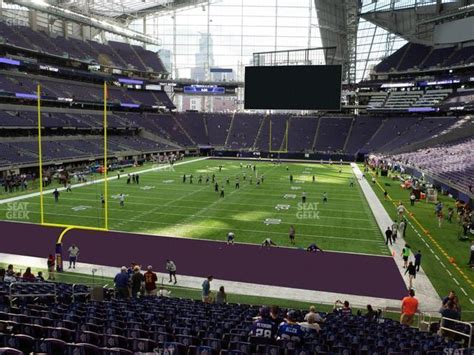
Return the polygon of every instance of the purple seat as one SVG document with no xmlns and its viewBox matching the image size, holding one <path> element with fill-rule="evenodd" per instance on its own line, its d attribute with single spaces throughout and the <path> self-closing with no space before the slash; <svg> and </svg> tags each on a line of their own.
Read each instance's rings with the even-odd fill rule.
<svg viewBox="0 0 474 355">
<path fill-rule="evenodd" d="M 20 350 L 12 348 L 7 347 L 3 347 L 1 348 L 0 349 L 0 354 L 7 355 L 23 355 L 23 352 Z"/>
<path fill-rule="evenodd" d="M 102 354 L 105 355 L 133 355 L 133 352 L 130 350 L 122 348 L 102 348 Z"/>
<path fill-rule="evenodd" d="M 67 348 L 67 343 L 59 339 L 48 338 L 44 338 L 46 339 L 42 339 L 39 343 L 39 347 L 38 348 L 39 352 L 47 353 L 49 355 L 64 355 L 65 352 Z"/>
<path fill-rule="evenodd" d="M 74 344 L 67 344 L 67 354 L 70 355 L 102 355 L 102 349 L 99 347 L 92 344 L 82 343 L 76 343 Z"/>
<path fill-rule="evenodd" d="M 131 349 L 135 352 L 151 352 L 155 348 L 156 344 L 153 340 L 145 338 L 136 338 L 131 340 Z"/>
</svg>

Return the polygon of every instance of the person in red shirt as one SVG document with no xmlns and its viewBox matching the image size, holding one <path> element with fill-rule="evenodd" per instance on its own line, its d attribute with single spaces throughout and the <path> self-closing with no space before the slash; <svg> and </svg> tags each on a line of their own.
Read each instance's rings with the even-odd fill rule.
<svg viewBox="0 0 474 355">
<path fill-rule="evenodd" d="M 36 279 L 34 274 L 32 274 L 30 266 L 29 268 L 28 266 L 25 272 L 22 277 L 24 281 L 29 282 L 34 282 Z"/>
<path fill-rule="evenodd" d="M 55 280 L 55 259 L 53 255 L 51 254 L 50 254 L 47 260 L 48 272 L 48 280 Z"/>
<path fill-rule="evenodd" d="M 152 271 L 152 267 L 150 264 L 147 268 L 147 272 L 144 273 L 145 287 L 146 295 L 149 296 L 156 296 L 157 292 L 156 282 L 158 281 L 156 274 Z"/>
<path fill-rule="evenodd" d="M 404 325 L 406 325 L 411 326 L 413 322 L 415 314 L 417 313 L 418 309 L 419 301 L 414 297 L 416 292 L 412 289 L 409 290 L 409 295 L 402 300 L 401 313 L 400 323 Z"/>
</svg>

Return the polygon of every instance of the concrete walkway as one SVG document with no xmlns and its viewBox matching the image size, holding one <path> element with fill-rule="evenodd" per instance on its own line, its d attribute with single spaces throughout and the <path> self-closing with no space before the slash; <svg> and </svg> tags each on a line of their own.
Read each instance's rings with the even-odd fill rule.
<svg viewBox="0 0 474 355">
<path fill-rule="evenodd" d="M 393 221 L 383 206 L 381 202 L 357 165 L 358 164 L 352 163 L 352 169 L 371 209 L 382 234 L 385 235 L 385 231 L 387 227 L 392 225 Z M 420 310 L 426 312 L 435 312 L 441 307 L 441 299 L 424 271 L 421 267 L 413 284 L 416 295 L 420 303 Z M 405 270 L 403 267 L 402 250 L 406 242 L 401 238 L 397 238 L 396 243 L 388 246 L 394 256 L 394 260 L 408 288 L 409 284 L 408 278 L 405 274 Z M 408 260 L 414 262 L 413 254 Z"/>
<path fill-rule="evenodd" d="M 211 290 L 216 293 L 220 286 L 224 286 L 227 293 L 245 295 L 277 298 L 281 299 L 302 301 L 317 304 L 322 304 L 333 305 L 336 300 L 348 300 L 353 308 L 365 308 L 367 304 L 371 304 L 374 308 L 393 309 L 398 309 L 400 305 L 400 301 L 381 298 L 369 297 L 330 292 L 316 291 L 309 290 L 265 285 L 231 281 L 227 280 L 213 279 L 211 286 Z M 85 263 L 78 263 L 75 269 L 67 269 L 67 261 L 64 265 L 68 273 L 73 273 L 89 275 L 85 281 L 86 285 L 92 275 L 92 270 L 95 269 L 95 276 L 98 282 L 103 277 L 112 278 L 120 271 L 119 268 Z M 0 253 L 0 261 L 4 263 L 16 265 L 26 265 L 36 268 L 46 268 L 46 259 L 42 258 L 10 254 Z M 175 286 L 197 289 L 201 289 L 204 278 L 200 277 L 183 276 L 178 274 L 177 276 L 178 284 Z M 168 283 L 168 274 L 157 272 L 159 283 L 163 283 L 165 287 L 172 284 Z M 113 287 L 112 283 L 107 286 Z"/>
</svg>

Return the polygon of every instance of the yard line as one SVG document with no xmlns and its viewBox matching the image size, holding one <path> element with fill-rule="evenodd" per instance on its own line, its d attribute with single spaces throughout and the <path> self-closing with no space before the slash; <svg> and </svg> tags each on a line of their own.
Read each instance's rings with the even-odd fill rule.
<svg viewBox="0 0 474 355">
<path fill-rule="evenodd" d="M 264 192 L 258 193 L 258 190 L 255 186 L 256 192 L 241 192 L 242 195 L 247 195 L 250 197 L 257 197 L 261 200 L 262 199 L 272 199 L 272 200 L 276 197 L 282 197 L 287 194 L 291 194 L 300 195 L 304 189 L 296 191 L 282 191 L 278 193 L 273 194 Z M 330 196 L 337 195 L 348 195 L 346 194 L 341 194 L 329 193 L 329 200 L 344 201 L 360 201 L 360 198 L 351 198 L 343 197 L 345 198 L 332 197 Z M 153 190 L 157 192 L 164 191 L 179 192 L 183 190 L 179 188 L 175 189 L 169 187 L 173 186 L 169 184 L 160 189 L 155 186 Z M 207 187 L 211 189 L 215 186 L 212 184 L 197 184 L 197 183 L 193 185 Z M 307 194 L 307 199 L 309 203 L 314 201 L 309 201 L 311 196 L 315 196 L 307 192 L 310 190 L 306 190 Z M 314 202 L 318 202 L 322 203 L 322 198 L 318 195 Z M 241 187 L 245 187 L 254 186 L 246 183 L 241 183 Z M 91 192 L 81 191 L 80 194 L 92 194 Z M 184 186 L 188 186 L 191 184 L 183 185 Z M 229 186 L 232 184 L 224 185 L 225 186 Z M 130 185 L 133 186 L 141 186 L 139 185 Z M 112 187 L 117 189 L 117 186 Z M 174 178 L 178 180 L 178 177 Z M 331 191 L 326 189 L 325 191 Z M 143 182 L 140 184 L 143 185 Z M 219 185 L 222 186 L 223 184 Z"/>
</svg>

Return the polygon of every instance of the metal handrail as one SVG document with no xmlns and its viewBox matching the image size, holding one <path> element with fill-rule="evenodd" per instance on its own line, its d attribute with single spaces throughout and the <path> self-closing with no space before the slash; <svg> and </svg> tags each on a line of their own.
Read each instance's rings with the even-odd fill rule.
<svg viewBox="0 0 474 355">
<path fill-rule="evenodd" d="M 463 336 L 468 338 L 468 342 L 467 346 L 469 349 L 472 345 L 473 331 L 473 324 L 469 323 L 470 322 L 465 322 L 458 320 L 445 317 L 441 318 L 440 326 L 440 330 L 442 330 L 456 334 Z M 464 333 L 444 326 L 444 322 L 447 320 L 451 322 L 461 324 L 469 327 L 469 334 Z"/>
</svg>

